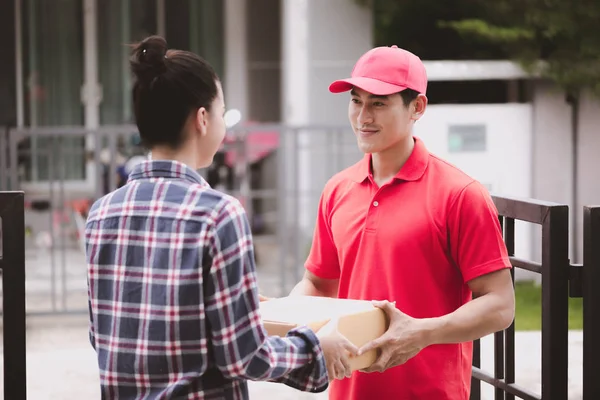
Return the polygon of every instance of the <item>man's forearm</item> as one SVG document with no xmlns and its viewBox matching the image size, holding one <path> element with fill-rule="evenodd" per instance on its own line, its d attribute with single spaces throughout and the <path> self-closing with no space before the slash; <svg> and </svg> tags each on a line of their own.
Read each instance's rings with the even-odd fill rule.
<svg viewBox="0 0 600 400">
<path fill-rule="evenodd" d="M 337 291 L 335 291 L 330 288 L 325 288 L 317 287 L 310 279 L 304 278 L 292 289 L 289 296 L 300 295 L 309 296 L 332 297 L 337 297 Z"/>
<path fill-rule="evenodd" d="M 290 291 L 290 296 L 298 295 L 313 296 L 318 296 L 325 297 L 327 295 L 318 290 L 316 286 L 308 279 L 304 278 Z"/>
<path fill-rule="evenodd" d="M 507 328 L 513 320 L 514 316 L 514 302 L 508 302 L 501 296 L 494 294 L 488 294 L 470 301 L 451 313 L 441 317 L 424 320 L 427 345 L 453 343 L 461 343 L 475 340 L 487 335 Z"/>
</svg>

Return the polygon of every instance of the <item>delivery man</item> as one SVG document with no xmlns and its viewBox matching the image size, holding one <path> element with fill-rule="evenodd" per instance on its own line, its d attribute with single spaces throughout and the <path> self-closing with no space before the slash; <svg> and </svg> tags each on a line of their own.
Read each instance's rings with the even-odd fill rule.
<svg viewBox="0 0 600 400">
<path fill-rule="evenodd" d="M 425 67 L 417 56 L 396 46 L 374 48 L 363 55 L 356 64 L 350 78 L 333 82 L 329 88 L 332 93 L 349 92 L 348 117 L 365 158 L 331 178 L 322 192 L 311 251 L 305 265 L 305 276 L 292 291 L 292 295 L 311 295 L 372 300 L 385 311 L 390 319 L 389 329 L 382 337 L 364 346 L 362 352 L 375 348 L 379 350 L 378 360 L 366 371 L 355 371 L 350 378 L 333 381 L 330 387 L 330 400 L 391 399 L 448 400 L 469 400 L 472 358 L 472 341 L 508 327 L 514 319 L 514 292 L 509 270 L 511 266 L 501 234 L 497 211 L 488 192 L 481 184 L 450 164 L 430 153 L 420 139 L 412 135 L 413 126 L 424 114 L 428 101 L 426 96 L 427 78 Z"/>
</svg>

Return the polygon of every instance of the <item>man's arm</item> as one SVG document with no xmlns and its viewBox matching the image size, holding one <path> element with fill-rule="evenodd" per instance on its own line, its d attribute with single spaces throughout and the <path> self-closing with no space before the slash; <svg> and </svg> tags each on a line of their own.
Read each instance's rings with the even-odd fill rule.
<svg viewBox="0 0 600 400">
<path fill-rule="evenodd" d="M 304 275 L 303 279 L 294 287 L 290 293 L 291 296 L 296 295 L 316 296 L 325 297 L 337 297 L 338 293 L 339 279 L 324 279 L 317 276 L 313 273 L 307 270 Z"/>
<path fill-rule="evenodd" d="M 514 294 L 512 281 L 508 270 L 504 269 L 473 279 L 469 284 L 476 298 L 449 314 L 435 318 L 416 319 L 405 314 L 396 308 L 394 304 L 386 301 L 374 303 L 385 311 L 390 321 L 390 326 L 387 332 L 379 338 L 367 344 L 359 350 L 359 355 L 375 348 L 381 348 L 381 353 L 375 363 L 363 372 L 381 372 L 393 367 L 404 363 L 419 353 L 422 349 L 431 345 L 468 342 L 507 328 L 512 322 L 514 318 Z"/>
<path fill-rule="evenodd" d="M 425 345 L 452 343 L 458 343 L 472 341 L 492 333 L 508 328 L 514 319 L 515 307 L 514 290 L 509 269 L 503 269 L 473 279 L 468 284 L 472 291 L 474 299 L 451 313 L 441 317 L 425 321 L 424 326 L 426 334 Z"/>
</svg>

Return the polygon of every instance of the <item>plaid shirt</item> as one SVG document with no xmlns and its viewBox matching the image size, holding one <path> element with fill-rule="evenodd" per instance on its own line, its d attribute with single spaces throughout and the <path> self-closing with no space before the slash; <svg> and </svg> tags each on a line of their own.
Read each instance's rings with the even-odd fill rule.
<svg viewBox="0 0 600 400">
<path fill-rule="evenodd" d="M 304 327 L 291 331 L 286 338 L 268 337 L 261 322 L 251 233 L 244 210 L 237 200 L 212 189 L 200 175 L 183 164 L 172 161 L 146 161 L 131 172 L 127 185 L 99 199 L 90 210 L 85 229 L 90 317 L 90 342 L 98 354 L 102 399 L 248 399 L 247 380 L 276 381 L 303 391 L 322 392 L 328 387 L 328 379 L 323 355 L 316 334 Z"/>
</svg>

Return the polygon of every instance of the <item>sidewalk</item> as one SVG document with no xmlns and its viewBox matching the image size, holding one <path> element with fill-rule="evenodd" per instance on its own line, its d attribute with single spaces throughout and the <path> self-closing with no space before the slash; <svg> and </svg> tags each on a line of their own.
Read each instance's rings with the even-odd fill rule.
<svg viewBox="0 0 600 400">
<path fill-rule="evenodd" d="M 87 339 L 87 316 L 70 316 L 68 317 L 42 317 L 30 318 L 28 325 L 27 340 L 28 398 L 35 400 L 61 400 L 100 399 L 95 355 Z M 541 372 L 540 365 L 541 353 L 539 332 L 518 332 L 516 338 L 516 369 L 517 383 L 537 393 L 541 390 L 540 380 Z M 251 399 L 270 400 L 320 400 L 327 399 L 327 394 L 313 394 L 303 393 L 278 384 L 250 382 Z M 570 363 L 569 400 L 581 399 L 582 373 L 582 332 L 571 332 L 569 359 Z M 482 367 L 488 371 L 493 371 L 493 337 L 485 337 L 482 344 Z M 484 399 L 493 399 L 493 392 L 489 386 L 484 383 L 482 393 Z"/>
</svg>

